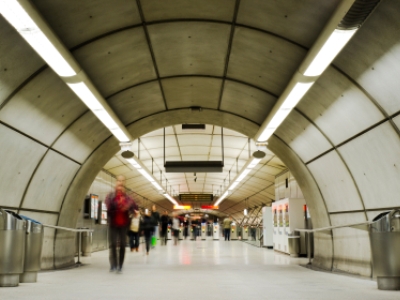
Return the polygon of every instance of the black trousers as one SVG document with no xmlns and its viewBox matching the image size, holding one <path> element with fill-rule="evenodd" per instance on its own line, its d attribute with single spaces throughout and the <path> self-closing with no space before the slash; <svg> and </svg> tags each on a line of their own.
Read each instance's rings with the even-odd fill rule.
<svg viewBox="0 0 400 300">
<path fill-rule="evenodd" d="M 229 242 L 230 238 L 230 229 L 224 229 L 225 237 L 225 241 L 228 240 Z"/>
<path fill-rule="evenodd" d="M 167 231 L 167 227 L 164 228 L 163 226 L 161 229 L 160 236 L 161 243 L 162 245 L 164 243 L 166 246 L 168 237 Z"/>
<path fill-rule="evenodd" d="M 128 231 L 130 232 L 128 232 L 129 237 L 130 247 L 131 249 L 138 248 L 139 246 L 139 232 Z"/>
<path fill-rule="evenodd" d="M 125 227 L 109 227 L 109 233 L 110 255 L 110 264 L 111 268 L 122 268 L 124 260 L 125 253 L 126 241 L 127 228 Z M 119 249 L 119 251 L 116 250 Z"/>
</svg>

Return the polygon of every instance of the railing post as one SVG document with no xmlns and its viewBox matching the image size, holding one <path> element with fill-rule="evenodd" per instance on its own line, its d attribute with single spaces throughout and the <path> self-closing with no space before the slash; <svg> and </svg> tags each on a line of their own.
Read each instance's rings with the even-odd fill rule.
<svg viewBox="0 0 400 300">
<path fill-rule="evenodd" d="M 312 264 L 311 259 L 311 234 L 310 232 L 306 232 L 307 242 L 307 254 L 308 260 L 309 260 L 307 265 L 311 265 Z"/>
<path fill-rule="evenodd" d="M 78 260 L 76 264 L 79 266 L 81 266 L 82 265 L 80 261 L 81 247 L 81 238 L 82 232 L 79 232 L 78 245 Z"/>
</svg>

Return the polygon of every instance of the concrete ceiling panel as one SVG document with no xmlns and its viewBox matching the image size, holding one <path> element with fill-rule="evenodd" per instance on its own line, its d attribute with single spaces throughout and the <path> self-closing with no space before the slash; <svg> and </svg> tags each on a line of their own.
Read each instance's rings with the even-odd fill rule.
<svg viewBox="0 0 400 300">
<path fill-rule="evenodd" d="M 341 270 L 345 270 L 350 273 L 357 274 L 364 276 L 371 276 L 371 254 L 369 237 L 367 231 L 351 228 L 341 228 L 333 230 L 334 259 L 333 264 L 335 269 Z M 366 221 L 365 214 L 363 213 L 348 213 L 344 214 L 339 214 L 331 215 L 332 226 L 362 222 Z M 349 265 L 347 260 L 357 260 L 357 264 Z"/>
<path fill-rule="evenodd" d="M 302 101 L 298 104 L 297 108 L 308 116 L 327 136 L 332 142 L 336 145 L 342 142 L 382 120 L 384 116 L 364 92 L 351 83 L 348 78 L 333 68 L 329 68 L 319 79 Z"/>
<path fill-rule="evenodd" d="M 169 23 L 157 24 L 148 26 L 148 29 L 158 68 L 161 77 L 188 74 L 194 74 L 222 76 L 224 71 L 226 57 L 231 26 L 226 24 L 199 22 L 177 22 L 175 23 Z"/>
<path fill-rule="evenodd" d="M 323 1 L 317 0 L 305 0 L 301 1 L 295 0 L 287 0 L 283 1 L 277 0 L 268 1 L 262 0 L 241 0 L 240 7 L 237 19 L 237 23 L 262 29 L 307 47 L 311 47 L 320 32 L 330 17 L 340 1 L 340 0 Z"/>
<path fill-rule="evenodd" d="M 153 136 L 141 137 L 140 140 L 141 144 L 148 150 L 155 149 L 161 148 L 159 147 L 164 147 L 164 139 L 163 135 L 159 136 Z M 173 147 L 177 147 L 176 137 L 173 135 L 165 136 L 165 137 L 165 147 L 168 149 Z"/>
<path fill-rule="evenodd" d="M 0 61 L 0 109 L 4 101 L 27 79 L 37 70 L 45 64 L 43 60 L 39 57 L 18 33 L 5 21 L 0 14 L 0 57 L 2 58 Z"/>
<path fill-rule="evenodd" d="M 333 151 L 307 165 L 315 179 L 323 196 L 328 212 L 334 212 L 358 210 L 363 210 L 364 207 L 353 181 L 351 175 L 341 159 L 335 151 Z"/>
<path fill-rule="evenodd" d="M 370 95 L 376 100 L 390 116 L 400 110 L 398 79 L 398 74 L 400 74 L 400 42 L 398 36 L 400 25 L 400 19 L 396 12 L 400 11 L 400 1 L 381 1 L 373 13 L 366 21 L 354 37 L 335 60 L 334 63 L 336 65 L 360 85 Z"/>
<path fill-rule="evenodd" d="M 196 106 L 214 109 L 218 109 L 219 98 L 222 82 L 222 80 L 213 78 L 199 77 L 189 76 L 191 77 L 185 77 L 171 78 L 162 80 L 162 83 L 168 109 L 182 108 Z"/>
<path fill-rule="evenodd" d="M 236 136 L 225 136 L 224 134 L 223 140 L 224 148 L 231 149 L 242 149 L 247 146 L 248 142 L 248 137 L 243 137 L 245 136 L 240 137 Z M 217 148 L 218 147 L 222 147 L 222 145 L 221 136 L 214 136 L 212 142 L 212 146 Z"/>
<path fill-rule="evenodd" d="M 284 141 L 299 155 L 303 162 L 307 162 L 313 158 L 333 147 L 318 129 L 299 113 L 294 109 L 290 114 L 276 131 L 275 134 Z"/>
<path fill-rule="evenodd" d="M 208 156 L 209 152 L 209 147 L 203 146 L 182 146 L 184 147 L 180 147 L 182 155 L 186 157 L 190 155 L 197 155 Z"/>
<path fill-rule="evenodd" d="M 116 175 L 127 175 L 125 174 L 130 173 L 137 174 L 139 177 L 140 175 L 136 170 L 132 170 L 133 168 L 132 169 L 125 165 L 120 165 L 122 166 L 113 167 L 115 168 L 108 169 L 108 171 Z"/>
<path fill-rule="evenodd" d="M 137 120 L 159 112 L 165 110 L 165 105 L 158 81 L 143 84 L 126 90 L 108 99 L 108 101 L 111 107 L 119 117 L 124 124 L 129 124 Z"/>
<path fill-rule="evenodd" d="M 212 136 L 210 135 L 199 134 L 195 135 L 188 135 L 184 134 L 186 135 L 177 135 L 178 142 L 180 147 L 191 146 L 189 145 L 196 146 L 201 146 L 210 147 L 211 145 L 211 140 Z"/>
<path fill-rule="evenodd" d="M 156 130 L 149 132 L 143 135 L 142 136 L 142 137 L 159 136 L 163 136 L 163 130 L 164 128 L 157 128 Z M 174 135 L 174 126 L 169 126 L 165 127 L 165 133 L 167 135 Z M 180 126 L 179 124 L 178 126 Z"/>
<path fill-rule="evenodd" d="M 305 56 L 306 52 L 304 49 L 277 36 L 242 27 L 236 27 L 232 45 L 227 76 L 234 79 L 259 87 L 269 92 L 274 95 L 280 95 Z"/>
<path fill-rule="evenodd" d="M 83 163 L 96 147 L 112 135 L 108 129 L 103 125 L 91 111 L 89 111 L 72 124 L 59 138 L 54 144 L 53 148 L 81 163 Z"/>
<path fill-rule="evenodd" d="M 275 97 L 271 95 L 253 87 L 232 81 L 228 80 L 225 82 L 220 109 L 243 117 L 259 124 L 263 122 L 269 113 L 276 101 Z"/>
<path fill-rule="evenodd" d="M 26 208 L 50 211 L 59 212 L 66 192 L 70 183 L 78 170 L 80 166 L 74 162 L 55 152 L 50 150 L 46 155 L 37 170 L 30 183 L 23 203 L 21 208 Z"/>
<path fill-rule="evenodd" d="M 103 96 L 106 97 L 137 84 L 147 81 L 155 79 L 156 75 L 154 68 L 153 63 L 143 28 L 140 27 L 117 32 L 90 43 L 78 49 L 73 52 L 76 58 Z"/>
<path fill-rule="evenodd" d="M 394 196 L 400 194 L 400 186 L 398 183 L 400 179 L 400 172 L 399 168 L 400 164 L 400 149 L 399 136 L 390 123 L 386 122 L 381 125 L 338 148 L 350 170 L 360 190 L 366 209 L 370 209 L 392 207 L 399 207 L 399 202 L 398 198 Z"/>
<path fill-rule="evenodd" d="M 65 44 L 69 48 L 110 32 L 123 28 L 141 23 L 141 21 L 135 1 L 121 0 L 114 0 L 111 2 L 107 0 L 86 1 L 74 0 L 62 1 L 64 0 L 33 0 L 35 5 L 55 32 Z"/>
<path fill-rule="evenodd" d="M 62 131 L 87 109 L 86 107 L 61 80 L 59 77 L 54 74 L 52 70 L 47 69 L 39 74 L 14 95 L 10 101 L 0 111 L 0 120 L 34 138 L 49 146 L 62 132 Z"/>
<path fill-rule="evenodd" d="M 0 156 L 2 160 L 0 171 L 0 180 L 1 202 L 1 206 L 19 207 L 24 191 L 24 187 L 26 187 L 37 165 L 46 151 L 45 147 L 22 135 L 0 124 Z"/>
<path fill-rule="evenodd" d="M 148 22 L 164 20 L 179 19 L 199 19 L 216 20 L 232 22 L 235 4 L 235 0 L 204 0 L 200 1 L 194 0 L 165 0 L 161 1 L 157 0 L 144 0 L 146 1 L 141 1 L 143 13 L 146 21 Z"/>
<path fill-rule="evenodd" d="M 113 156 L 104 166 L 104 169 L 107 170 L 112 169 L 110 168 L 115 168 L 115 167 L 123 165 L 123 162 L 119 159 L 117 157 Z"/>
</svg>

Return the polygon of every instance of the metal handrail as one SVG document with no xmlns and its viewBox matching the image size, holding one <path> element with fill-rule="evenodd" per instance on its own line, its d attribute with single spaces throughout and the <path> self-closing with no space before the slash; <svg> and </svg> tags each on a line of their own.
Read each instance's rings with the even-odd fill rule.
<svg viewBox="0 0 400 300">
<path fill-rule="evenodd" d="M 78 252 L 78 260 L 76 263 L 77 266 L 81 266 L 83 264 L 80 262 L 80 258 L 82 239 L 82 232 L 94 232 L 94 230 L 92 229 L 78 229 L 65 227 L 57 226 L 52 225 L 42 224 L 42 226 L 50 228 L 58 229 L 68 231 L 74 232 L 78 232 L 79 233 Z"/>
<path fill-rule="evenodd" d="M 310 250 L 311 246 L 311 242 L 310 233 L 312 233 L 320 231 L 324 231 L 341 228 L 348 227 L 353 227 L 357 229 L 364 230 L 368 230 L 368 225 L 372 224 L 374 222 L 370 221 L 365 222 L 348 224 L 344 225 L 331 226 L 313 229 L 295 229 L 295 231 L 301 232 L 305 232 L 307 235 L 307 249 L 308 247 L 307 256 L 309 261 L 307 265 L 311 265 L 311 252 Z"/>
<path fill-rule="evenodd" d="M 372 221 L 369 221 L 365 222 L 357 223 L 342 225 L 332 226 L 319 228 L 313 229 L 295 229 L 295 231 L 311 233 L 319 231 L 323 231 L 340 228 L 347 227 L 359 227 L 359 228 L 356 229 L 367 230 L 368 230 L 367 227 L 361 227 L 358 226 L 368 225 L 372 224 Z"/>
</svg>

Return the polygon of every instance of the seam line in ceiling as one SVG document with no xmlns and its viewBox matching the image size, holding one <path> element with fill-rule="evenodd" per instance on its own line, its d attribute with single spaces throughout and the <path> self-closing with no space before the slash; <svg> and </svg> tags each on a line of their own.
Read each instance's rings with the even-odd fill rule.
<svg viewBox="0 0 400 300">
<path fill-rule="evenodd" d="M 139 12 L 140 17 L 142 22 L 142 26 L 144 31 L 147 43 L 151 56 L 153 64 L 154 69 L 156 73 L 157 78 L 162 97 L 164 102 L 165 110 L 168 110 L 168 106 L 166 100 L 165 94 L 163 88 L 160 78 L 160 76 L 156 60 L 151 41 L 143 11 L 142 9 L 140 0 L 136 0 L 137 5 Z"/>
<path fill-rule="evenodd" d="M 228 70 L 230 57 L 233 41 L 237 17 L 240 5 L 240 0 L 236 0 L 235 5 L 233 17 L 231 25 L 229 40 L 225 60 L 224 70 L 220 92 L 217 109 L 219 110 L 221 106 L 223 94 L 224 94 L 224 88 L 227 74 Z"/>
</svg>

